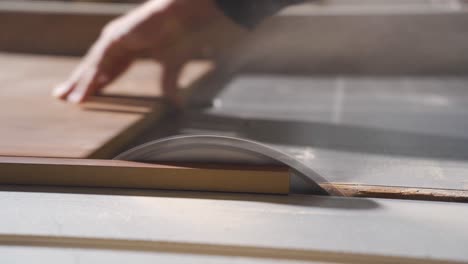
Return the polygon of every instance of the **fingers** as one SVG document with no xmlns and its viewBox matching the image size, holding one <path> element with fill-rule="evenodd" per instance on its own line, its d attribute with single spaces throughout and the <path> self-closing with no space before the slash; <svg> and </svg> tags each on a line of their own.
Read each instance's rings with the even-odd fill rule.
<svg viewBox="0 0 468 264">
<path fill-rule="evenodd" d="M 73 103 L 80 103 L 84 101 L 99 88 L 97 79 L 99 75 L 99 70 L 95 69 L 96 70 L 90 70 L 86 71 L 84 75 L 80 79 L 80 80 L 74 87 L 67 97 L 67 101 Z"/>
<path fill-rule="evenodd" d="M 86 64 L 84 60 L 74 71 L 70 77 L 67 81 L 59 85 L 53 90 L 52 95 L 57 98 L 59 99 L 66 100 L 68 96 L 73 90 L 83 74 L 86 68 Z"/>
<path fill-rule="evenodd" d="M 93 47 L 82 62 L 73 73 L 68 80 L 54 89 L 52 95 L 57 98 L 73 103 L 80 103 L 86 101 L 89 97 L 105 87 L 123 73 L 129 66 L 136 55 L 123 48 L 119 43 L 109 42 L 105 40 L 99 40 Z"/>
</svg>

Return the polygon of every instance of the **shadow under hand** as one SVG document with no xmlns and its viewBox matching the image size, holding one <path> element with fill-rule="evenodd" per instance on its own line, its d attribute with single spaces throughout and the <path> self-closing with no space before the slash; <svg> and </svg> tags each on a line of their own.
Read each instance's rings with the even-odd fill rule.
<svg viewBox="0 0 468 264">
<path fill-rule="evenodd" d="M 142 114 L 149 113 L 156 105 L 164 102 L 163 98 L 155 97 L 138 96 L 120 95 L 100 95 L 89 98 L 91 99 L 82 105 L 82 109 L 86 111 L 103 112 L 113 113 L 128 114 Z"/>
</svg>

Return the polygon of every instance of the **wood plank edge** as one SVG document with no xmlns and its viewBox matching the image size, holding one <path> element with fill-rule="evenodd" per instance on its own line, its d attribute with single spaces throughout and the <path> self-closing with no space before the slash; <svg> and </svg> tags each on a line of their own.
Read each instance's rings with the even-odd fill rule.
<svg viewBox="0 0 468 264">
<path fill-rule="evenodd" d="M 190 164 L 164 165 L 113 160 L 98 160 L 14 157 L 0 157 L 0 184 L 11 185 L 53 186 L 68 187 L 149 189 L 160 190 L 197 191 L 243 193 L 276 194 L 289 194 L 290 180 L 289 168 L 285 167 L 243 166 L 225 166 L 218 165 L 213 167 L 202 165 Z"/>
<path fill-rule="evenodd" d="M 93 159 L 111 159 L 115 157 L 120 153 L 123 152 L 128 145 L 135 141 L 135 137 L 139 135 L 152 125 L 158 122 L 168 114 L 174 112 L 174 107 L 164 102 L 155 102 L 150 112 L 146 114 L 137 122 L 130 126 L 122 132 L 109 140 L 100 147 L 86 155 L 84 158 Z M 183 101 L 187 103 L 186 107 L 189 107 L 192 94 L 209 84 L 214 76 L 222 74 L 222 69 L 218 69 L 212 68 L 204 73 L 188 87 L 178 91 Z"/>
<path fill-rule="evenodd" d="M 150 112 L 143 115 L 140 120 L 129 126 L 124 130 L 120 133 L 110 139 L 101 146 L 93 151 L 89 153 L 83 158 L 94 159 L 111 159 L 117 156 L 121 152 L 122 152 L 127 145 L 132 143 L 138 135 L 144 131 L 148 128 L 154 123 L 159 121 L 168 111 L 169 107 L 163 103 L 155 103 L 155 104 Z"/>
<path fill-rule="evenodd" d="M 350 197 L 373 198 L 398 199 L 409 200 L 431 201 L 450 202 L 468 203 L 468 190 L 456 190 L 448 189 L 426 188 L 408 187 L 394 186 L 381 186 L 357 184 L 334 183 L 321 184 L 324 189 L 330 188 L 332 186 L 342 192 L 345 196 Z"/>
</svg>

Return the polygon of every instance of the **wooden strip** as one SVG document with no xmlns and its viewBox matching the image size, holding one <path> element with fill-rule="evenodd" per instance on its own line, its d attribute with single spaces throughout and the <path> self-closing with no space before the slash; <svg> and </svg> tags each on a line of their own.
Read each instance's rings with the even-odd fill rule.
<svg viewBox="0 0 468 264">
<path fill-rule="evenodd" d="M 419 200 L 426 201 L 432 201 L 455 202 L 468 203 L 468 190 L 462 190 L 435 189 L 425 188 L 406 187 L 384 186 L 380 186 L 356 184 L 329 183 L 321 186 L 326 189 L 331 185 L 348 197 L 382 198 L 391 199 Z"/>
<path fill-rule="evenodd" d="M 0 157 L 0 184 L 60 186 L 87 187 L 132 188 L 205 191 L 288 194 L 289 190 L 289 173 L 287 168 L 270 167 L 213 165 L 207 166 L 198 164 L 168 165 L 109 160 L 70 159 L 34 158 L 18 157 Z M 431 201 L 457 202 L 468 203 L 468 191 L 460 190 L 455 190 L 366 185 L 354 184 L 329 183 L 320 185 L 327 190 L 331 185 L 348 197 L 399 199 Z"/>
<path fill-rule="evenodd" d="M 394 256 L 356 254 L 344 252 L 337 252 L 313 250 L 259 247 L 239 245 L 209 244 L 197 243 L 162 241 L 129 240 L 119 239 L 110 239 L 75 237 L 30 235 L 0 234 L 0 245 L 15 246 L 22 246 L 56 248 L 72 248 L 129 251 L 153 252 L 215 256 L 245 257 L 259 259 L 271 259 L 303 261 L 311 261 L 323 263 L 382 263 L 391 264 L 395 263 L 416 264 L 423 263 L 430 264 L 434 263 L 443 264 L 449 264 L 464 263 L 459 261 L 424 258 L 417 258 Z"/>
<path fill-rule="evenodd" d="M 282 167 L 248 167 L 242 166 L 216 167 L 191 165 L 181 165 L 177 166 L 110 160 L 64 159 L 13 157 L 0 157 L 0 184 L 62 186 L 87 187 L 132 188 L 200 191 L 238 192 L 251 193 L 287 194 L 289 190 L 289 169 Z"/>
</svg>

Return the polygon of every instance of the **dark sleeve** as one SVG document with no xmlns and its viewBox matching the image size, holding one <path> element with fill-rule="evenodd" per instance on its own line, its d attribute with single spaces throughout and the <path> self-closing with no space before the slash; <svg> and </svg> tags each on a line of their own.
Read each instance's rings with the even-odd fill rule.
<svg viewBox="0 0 468 264">
<path fill-rule="evenodd" d="M 303 0 L 216 0 L 219 7 L 225 14 L 231 18 L 236 22 L 244 26 L 248 27 L 252 27 L 254 26 L 263 19 L 274 14 L 286 6 L 297 3 L 303 2 Z"/>
</svg>

